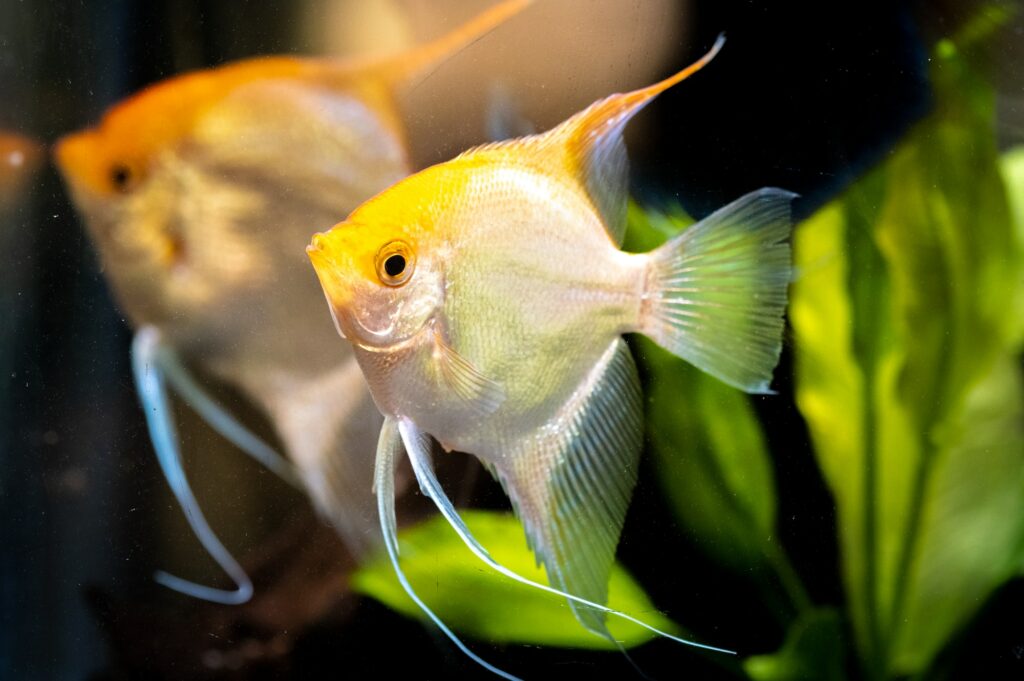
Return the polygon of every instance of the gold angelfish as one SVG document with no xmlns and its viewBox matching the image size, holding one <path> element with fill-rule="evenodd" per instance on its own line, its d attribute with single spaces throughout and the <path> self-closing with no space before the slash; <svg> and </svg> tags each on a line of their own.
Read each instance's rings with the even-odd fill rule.
<svg viewBox="0 0 1024 681">
<path fill-rule="evenodd" d="M 40 168 L 43 157 L 43 148 L 38 142 L 17 133 L 0 130 L 0 212 L 18 203 L 26 194 L 28 182 Z"/>
<path fill-rule="evenodd" d="M 706 65 L 722 45 L 722 37 L 705 57 L 674 76 L 644 89 L 604 98 L 546 133 L 480 147 L 407 178 L 367 202 L 327 233 L 315 235 L 308 249 L 340 334 L 349 341 L 385 420 L 379 441 L 375 489 L 386 543 L 401 580 L 395 537 L 392 475 L 396 456 L 405 447 L 420 485 L 478 556 L 504 573 L 467 530 L 434 476 L 430 455 L 432 437 L 444 448 L 474 454 L 501 481 L 556 592 L 567 595 L 581 624 L 606 637 L 607 581 L 636 477 L 642 442 L 643 401 L 636 368 L 622 334 L 640 333 L 729 384 L 750 392 L 766 393 L 778 359 L 790 271 L 790 192 L 765 188 L 736 200 L 649 254 L 621 252 L 627 197 L 627 160 L 621 134 L 626 123 L 654 97 Z"/>
<path fill-rule="evenodd" d="M 283 56 L 252 59 L 174 77 L 150 87 L 112 108 L 96 127 L 64 138 L 56 149 L 57 162 L 98 249 L 118 303 L 138 330 L 133 348 L 133 367 L 158 457 L 171 486 L 203 544 L 240 586 L 234 591 L 211 590 L 162 573 L 157 579 L 169 586 L 213 601 L 240 602 L 249 597 L 249 580 L 207 526 L 183 475 L 164 379 L 221 433 L 287 478 L 292 468 L 209 398 L 185 370 L 179 357 L 238 387 L 254 400 L 269 416 L 314 503 L 356 553 L 373 541 L 373 498 L 368 481 L 373 462 L 367 452 L 381 422 L 351 353 L 337 353 L 334 333 L 318 302 L 317 284 L 302 256 L 310 222 L 329 224 L 363 200 L 412 172 L 394 95 L 397 88 L 522 10 L 528 0 L 507 0 L 439 39 L 392 58 L 343 60 Z"/>
</svg>

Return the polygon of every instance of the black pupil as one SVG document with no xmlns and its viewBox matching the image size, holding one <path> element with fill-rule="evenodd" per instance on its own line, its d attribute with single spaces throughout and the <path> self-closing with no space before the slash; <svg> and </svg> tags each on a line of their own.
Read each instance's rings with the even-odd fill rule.
<svg viewBox="0 0 1024 681">
<path fill-rule="evenodd" d="M 391 277 L 397 277 L 402 274 L 406 266 L 406 260 L 403 255 L 394 254 L 387 257 L 384 263 L 384 269 L 387 275 Z"/>
<path fill-rule="evenodd" d="M 126 189 L 131 178 L 131 173 L 129 169 L 122 165 L 115 165 L 111 171 L 111 179 L 115 187 L 120 190 Z"/>
</svg>

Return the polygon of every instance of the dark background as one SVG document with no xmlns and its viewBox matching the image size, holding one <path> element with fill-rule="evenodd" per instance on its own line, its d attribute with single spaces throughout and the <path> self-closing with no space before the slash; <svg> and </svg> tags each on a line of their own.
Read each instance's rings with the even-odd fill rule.
<svg viewBox="0 0 1024 681">
<path fill-rule="evenodd" d="M 174 512 L 150 449 L 128 371 L 129 330 L 112 303 L 93 252 L 54 170 L 46 169 L 25 203 L 10 210 L 0 224 L 2 295 L 0 351 L 0 679 L 265 677 L 332 678 L 411 671 L 421 679 L 481 676 L 445 639 L 369 600 L 358 601 L 296 633 L 289 653 L 270 660 L 253 656 L 233 672 L 196 666 L 174 639 L 196 612 L 148 582 L 153 570 L 163 566 L 159 526 L 187 538 L 182 524 L 157 526 L 153 518 Z M 887 152 L 909 125 L 928 110 L 927 48 L 936 37 L 953 30 L 969 2 L 777 2 L 694 2 L 686 44 L 679 44 L 678 69 L 724 30 L 730 43 L 717 60 L 714 76 L 703 73 L 651 106 L 645 135 L 633 151 L 635 189 L 647 201 L 678 200 L 697 217 L 752 189 L 773 184 L 802 194 L 796 211 L 805 216 Z M 178 71 L 258 54 L 304 51 L 288 31 L 290 5 L 197 1 L 24 3 L 0 0 L 0 124 L 47 141 L 95 120 L 107 106 L 140 87 Z M 773 652 L 784 636 L 775 616 L 742 579 L 717 567 L 677 530 L 648 468 L 643 468 L 619 554 L 658 605 L 686 622 L 699 640 L 724 641 L 744 652 Z M 841 604 L 833 505 L 812 459 L 807 433 L 791 398 L 788 352 L 775 384 L 781 395 L 757 401 L 775 461 L 781 538 L 814 599 L 823 604 Z M 1019 579 L 1002 590 L 965 633 L 963 644 L 943 656 L 948 678 L 993 677 L 1010 668 L 1024 609 L 1024 589 Z M 637 678 L 621 655 L 527 648 L 492 649 L 478 642 L 473 646 L 493 662 L 531 678 L 573 674 Z M 654 678 L 732 678 L 724 661 L 659 641 L 635 651 L 634 660 Z M 260 529 L 284 524 L 301 503 L 267 476 L 249 471 L 245 487 L 220 479 L 227 506 L 267 502 Z M 501 492 L 484 484 L 474 502 L 501 507 Z"/>
</svg>

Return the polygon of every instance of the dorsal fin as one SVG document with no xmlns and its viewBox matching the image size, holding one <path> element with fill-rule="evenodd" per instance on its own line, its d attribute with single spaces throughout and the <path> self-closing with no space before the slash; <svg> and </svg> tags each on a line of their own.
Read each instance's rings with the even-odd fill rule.
<svg viewBox="0 0 1024 681">
<path fill-rule="evenodd" d="M 404 138 L 404 127 L 401 123 L 394 103 L 396 91 L 420 74 L 478 40 L 529 5 L 534 0 L 503 0 L 449 32 L 434 40 L 391 55 L 357 58 L 317 60 L 312 68 L 304 74 L 304 78 L 350 92 L 355 92 L 370 105 L 399 138 Z"/>
<path fill-rule="evenodd" d="M 376 64 L 367 62 L 363 64 L 368 73 L 393 88 L 406 82 L 478 40 L 532 3 L 532 0 L 505 0 L 496 4 L 449 32 L 431 41 L 397 54 L 375 59 Z"/>
<path fill-rule="evenodd" d="M 723 33 L 703 57 L 670 77 L 647 87 L 623 94 L 614 94 L 596 102 L 547 132 L 515 139 L 485 144 L 465 151 L 457 158 L 472 159 L 492 155 L 503 157 L 511 156 L 528 159 L 546 171 L 566 172 L 576 178 L 602 218 L 610 236 L 620 246 L 624 235 L 628 188 L 628 161 L 622 136 L 627 122 L 656 96 L 700 70 L 714 58 L 724 44 L 725 38 Z"/>
<path fill-rule="evenodd" d="M 613 94 L 593 104 L 552 130 L 549 134 L 559 139 L 567 155 L 570 169 L 575 172 L 587 190 L 595 206 L 603 217 L 610 234 L 617 244 L 621 244 L 624 233 L 628 190 L 628 161 L 623 140 L 623 131 L 626 124 L 656 96 L 700 70 L 712 60 L 724 44 L 724 34 L 720 34 L 712 47 L 703 57 L 670 77 L 647 87 L 623 94 Z"/>
<path fill-rule="evenodd" d="M 724 43 L 724 33 L 703 57 L 670 77 L 647 87 L 623 94 L 614 94 L 596 102 L 547 132 L 511 140 L 489 143 L 465 151 L 457 158 L 466 159 L 490 155 L 530 158 L 540 167 L 548 171 L 555 168 L 568 173 L 577 179 L 601 216 L 611 238 L 620 246 L 624 235 L 628 188 L 628 161 L 622 137 L 625 124 L 657 95 L 700 70 L 714 58 Z"/>
</svg>

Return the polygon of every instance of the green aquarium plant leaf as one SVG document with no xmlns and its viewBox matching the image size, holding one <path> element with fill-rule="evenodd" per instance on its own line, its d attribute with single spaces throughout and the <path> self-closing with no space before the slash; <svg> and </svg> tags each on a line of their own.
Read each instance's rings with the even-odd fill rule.
<svg viewBox="0 0 1024 681">
<path fill-rule="evenodd" d="M 444 519 L 439 516 L 399 533 L 400 562 L 415 590 L 446 624 L 463 633 L 491 642 L 543 645 L 555 647 L 616 650 L 609 641 L 584 629 L 575 618 L 565 599 L 518 583 L 490 569 L 470 552 Z M 510 513 L 462 510 L 462 515 L 469 528 L 497 561 L 526 578 L 547 584 L 546 576 L 527 547 L 522 526 Z M 410 617 L 425 619 L 423 612 L 409 598 L 397 580 L 386 556 L 382 553 L 362 565 L 352 578 L 352 588 Z M 609 606 L 663 630 L 679 634 L 679 628 L 655 609 L 643 590 L 622 566 L 615 564 L 609 584 Z M 655 636 L 651 632 L 623 619 L 609 616 L 608 629 L 627 648 L 643 644 Z"/>
<path fill-rule="evenodd" d="M 720 562 L 768 587 L 767 598 L 778 600 L 779 593 L 787 595 L 780 609 L 794 611 L 807 607 L 808 600 L 780 545 L 775 530 L 777 508 L 772 468 L 765 439 L 748 396 L 697 369 L 640 336 L 634 342 L 644 372 L 647 407 L 647 438 L 657 475 L 678 520 L 701 547 Z M 629 205 L 626 249 L 646 253 L 693 223 L 678 207 L 666 213 L 644 210 L 634 204 Z"/>
<path fill-rule="evenodd" d="M 1024 537 L 1024 449 L 1019 430 L 988 427 L 1018 413 L 1012 390 L 982 418 L 973 415 L 978 393 L 1012 350 L 1017 323 L 1013 311 L 1021 274 L 1021 256 L 1000 174 L 994 139 L 992 94 L 950 42 L 940 45 L 935 63 L 936 111 L 916 127 L 886 162 L 799 228 L 794 241 L 798 273 L 789 316 L 795 332 L 797 403 L 810 428 L 819 463 L 836 499 L 844 577 L 853 628 L 869 679 L 920 672 L 949 637 L 1015 569 Z M 956 550 L 972 552 L 973 558 L 949 555 Z"/>
<path fill-rule="evenodd" d="M 969 392 L 962 412 L 948 424 L 949 449 L 931 478 L 926 495 L 928 502 L 920 523 L 919 559 L 914 565 L 905 610 L 907 621 L 914 624 L 902 632 L 896 662 L 917 665 L 921 652 L 950 634 L 952 613 L 963 613 L 964 618 L 982 604 L 993 588 L 1024 568 L 1024 382 L 1018 358 L 1006 353 L 994 364 L 986 377 Z"/>
<path fill-rule="evenodd" d="M 774 654 L 753 656 L 744 661 L 743 668 L 753 681 L 842 681 L 846 678 L 845 647 L 841 618 L 834 609 L 807 610 L 791 628 L 783 648 Z"/>
<path fill-rule="evenodd" d="M 1019 146 L 1003 154 L 1001 161 L 1001 168 L 1014 221 L 1016 238 L 1019 249 L 1024 250 L 1024 146 Z M 1017 324 L 1013 337 L 1019 350 L 1024 342 L 1024 271 L 1021 271 L 1021 278 L 1016 288 L 1016 303 L 1014 308 Z"/>
</svg>

